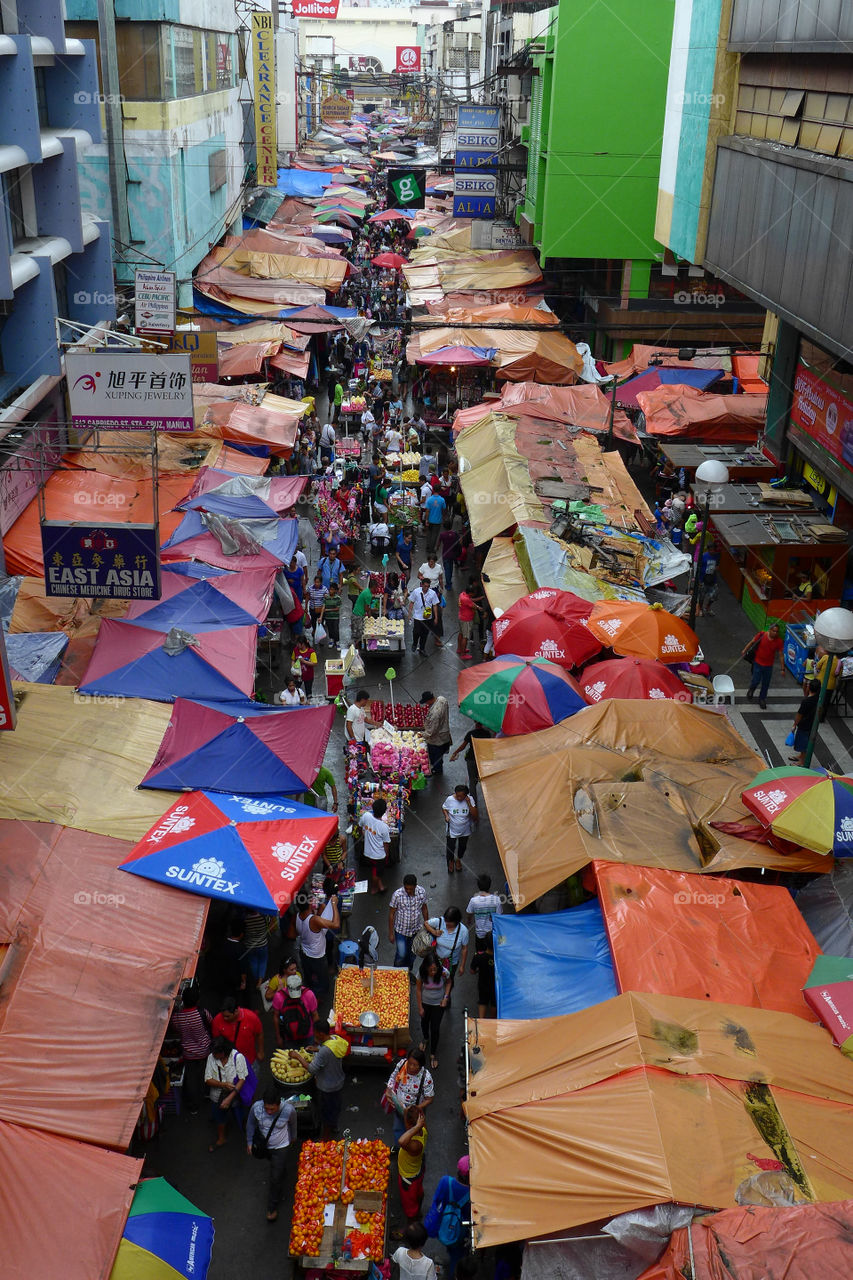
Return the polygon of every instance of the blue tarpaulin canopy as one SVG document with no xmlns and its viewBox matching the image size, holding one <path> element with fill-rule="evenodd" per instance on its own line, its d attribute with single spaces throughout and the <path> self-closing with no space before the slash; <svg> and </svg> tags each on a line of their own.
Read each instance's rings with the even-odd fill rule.
<svg viewBox="0 0 853 1280">
<path fill-rule="evenodd" d="M 61 655 L 68 643 L 68 636 L 63 632 L 45 632 L 41 633 L 10 633 L 5 636 L 7 653 L 13 679 L 49 684 L 53 682 L 61 666 Z"/>
<path fill-rule="evenodd" d="M 310 198 L 321 196 L 326 188 L 335 183 L 335 176 L 321 171 L 289 169 L 278 169 L 277 190 L 287 196 Z"/>
<path fill-rule="evenodd" d="M 546 914 L 493 917 L 498 1018 L 529 1019 L 558 1016 L 582 1010 L 619 995 L 601 909 L 597 901 L 593 900 L 570 910 Z"/>
</svg>

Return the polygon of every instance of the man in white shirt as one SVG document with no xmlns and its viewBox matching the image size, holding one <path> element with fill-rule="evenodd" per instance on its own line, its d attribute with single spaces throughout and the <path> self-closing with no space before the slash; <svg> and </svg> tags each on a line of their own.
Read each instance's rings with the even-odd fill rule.
<svg viewBox="0 0 853 1280">
<path fill-rule="evenodd" d="M 467 784 L 459 782 L 455 787 L 453 793 L 446 798 L 443 804 L 443 814 L 446 824 L 446 853 L 448 872 L 462 871 L 462 862 L 467 846 L 468 840 L 479 817 L 477 808 L 469 796 Z"/>
<path fill-rule="evenodd" d="M 324 466 L 329 466 L 333 459 L 336 440 L 336 433 L 334 427 L 331 423 L 326 423 L 321 430 L 319 442 L 319 448 L 321 461 Z"/>
<path fill-rule="evenodd" d="M 418 575 L 420 579 L 426 579 L 433 591 L 440 595 L 443 585 L 443 569 L 437 562 L 437 558 L 435 554 L 430 554 L 427 559 L 420 567 L 418 571 Z"/>
<path fill-rule="evenodd" d="M 413 652 L 426 653 L 426 645 L 429 633 L 435 636 L 437 646 L 441 648 L 442 642 L 435 633 L 437 614 L 441 602 L 435 591 L 430 587 L 427 579 L 421 578 L 418 586 L 409 593 L 409 617 L 413 624 L 413 637 L 412 644 Z"/>
<path fill-rule="evenodd" d="M 426 479 L 421 486 L 419 493 L 419 504 L 420 508 L 421 524 L 425 527 L 427 518 L 426 504 L 433 492 L 433 488 L 428 479 Z M 431 468 L 431 473 L 434 474 L 434 468 Z"/>
<path fill-rule="evenodd" d="M 278 1216 L 278 1209 L 282 1196 L 290 1150 L 296 1140 L 297 1124 L 296 1112 L 292 1105 L 281 1098 L 276 1085 L 270 1084 L 265 1089 L 263 1099 L 254 1103 L 249 1112 L 246 1129 L 247 1151 L 251 1156 L 253 1139 L 258 1130 L 265 1140 L 270 1159 L 270 1174 L 267 1207 L 267 1222 L 274 1222 Z"/>
<path fill-rule="evenodd" d="M 369 439 L 371 433 L 377 424 L 374 416 L 370 409 L 366 407 L 361 416 L 361 427 L 362 435 L 365 440 Z"/>
<path fill-rule="evenodd" d="M 387 522 L 381 520 L 369 526 L 369 535 L 371 548 L 374 552 L 383 553 L 390 551 L 390 531 Z"/>
<path fill-rule="evenodd" d="M 367 690 L 359 690 L 353 704 L 348 708 L 345 723 L 345 734 L 347 740 L 361 743 L 365 742 L 370 743 L 370 738 L 368 726 L 375 727 L 374 723 L 367 718 L 366 709 L 371 697 Z"/>
<path fill-rule="evenodd" d="M 385 892 L 385 886 L 381 879 L 381 873 L 386 864 L 390 849 L 390 841 L 391 835 L 389 825 L 383 820 L 387 807 L 387 802 L 379 797 L 373 802 L 371 811 L 363 813 L 359 821 L 364 836 L 364 857 L 370 864 L 372 885 L 369 893 L 374 894 Z"/>
<path fill-rule="evenodd" d="M 395 427 L 391 427 L 386 434 L 386 449 L 388 453 L 400 453 L 402 449 L 403 437 L 401 432 Z"/>
<path fill-rule="evenodd" d="M 483 950 L 481 940 L 493 932 L 492 915 L 502 913 L 502 904 L 500 896 L 491 892 L 491 878 L 487 873 L 478 876 L 477 885 L 478 892 L 470 898 L 466 911 L 466 921 L 469 927 L 473 924 L 475 931 L 477 951 Z"/>
</svg>

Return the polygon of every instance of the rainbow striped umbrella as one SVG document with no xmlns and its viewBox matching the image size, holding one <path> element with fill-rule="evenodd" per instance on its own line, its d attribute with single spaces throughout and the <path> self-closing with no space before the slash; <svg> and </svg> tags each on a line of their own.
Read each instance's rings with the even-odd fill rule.
<svg viewBox="0 0 853 1280">
<path fill-rule="evenodd" d="M 125 1229 L 110 1276 L 110 1280 L 205 1280 L 210 1266 L 214 1231 L 212 1219 L 198 1209 L 162 1177 L 143 1180 L 136 1189 Z"/>
<path fill-rule="evenodd" d="M 831 774 L 795 766 L 763 770 L 740 795 L 746 807 L 766 826 L 779 836 L 820 854 L 831 854 L 837 857 L 853 857 L 853 777 Z"/>
<path fill-rule="evenodd" d="M 561 667 L 547 660 L 536 658 L 530 659 L 510 654 L 462 671 L 458 678 L 458 695 L 460 708 L 463 713 L 494 731 L 510 735 L 524 734 L 549 727 L 569 717 L 587 705 L 576 681 Z"/>
</svg>

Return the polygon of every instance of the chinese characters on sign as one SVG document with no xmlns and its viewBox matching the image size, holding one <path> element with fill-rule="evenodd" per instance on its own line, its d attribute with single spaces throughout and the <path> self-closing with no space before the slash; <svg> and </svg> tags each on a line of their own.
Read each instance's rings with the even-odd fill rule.
<svg viewBox="0 0 853 1280">
<path fill-rule="evenodd" d="M 256 141 L 256 184 L 276 188 L 278 167 L 274 45 L 274 32 L 271 13 L 252 12 L 252 26 L 254 85 L 254 110 Z"/>
<path fill-rule="evenodd" d="M 137 330 L 160 333 L 170 333 L 175 330 L 176 316 L 176 277 L 174 272 L 143 269 L 136 269 L 135 274 L 135 326 Z"/>
<path fill-rule="evenodd" d="M 66 356 L 66 372 L 72 420 L 75 426 L 97 429 L 110 428 L 125 430 L 154 429 L 170 432 L 192 431 L 194 426 L 190 357 L 185 355 L 128 354 L 107 351 L 99 353 L 68 352 Z"/>
<path fill-rule="evenodd" d="M 158 535 L 154 525 L 115 525 L 93 526 L 44 521 L 41 526 L 42 545 L 47 596 L 121 599 L 126 600 L 157 600 L 161 597 Z"/>
</svg>

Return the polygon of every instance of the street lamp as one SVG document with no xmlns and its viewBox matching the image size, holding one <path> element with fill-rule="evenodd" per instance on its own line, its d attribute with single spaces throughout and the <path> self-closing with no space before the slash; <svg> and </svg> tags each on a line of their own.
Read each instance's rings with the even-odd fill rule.
<svg viewBox="0 0 853 1280">
<path fill-rule="evenodd" d="M 703 552 L 707 533 L 712 493 L 717 491 L 729 481 L 729 471 L 724 463 L 715 459 L 708 459 L 700 464 L 696 470 L 694 484 L 707 485 L 703 518 L 698 551 L 696 558 L 688 622 L 691 629 L 695 629 Z"/>
<path fill-rule="evenodd" d="M 816 743 L 819 722 L 833 665 L 832 660 L 834 655 L 844 654 L 853 647 L 853 614 L 844 608 L 836 607 L 825 610 L 817 615 L 814 622 L 815 642 L 828 652 L 818 699 L 818 704 L 812 724 L 804 759 L 805 768 L 809 768 Z"/>
</svg>

